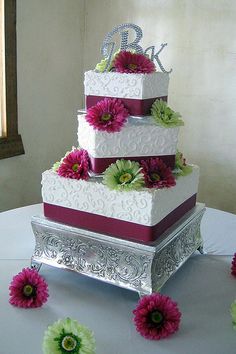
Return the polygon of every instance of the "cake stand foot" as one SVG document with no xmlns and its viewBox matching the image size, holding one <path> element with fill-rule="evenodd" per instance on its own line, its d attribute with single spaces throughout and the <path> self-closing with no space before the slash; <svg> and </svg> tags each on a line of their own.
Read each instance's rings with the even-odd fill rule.
<svg viewBox="0 0 236 354">
<path fill-rule="evenodd" d="M 34 260 L 32 258 L 31 263 L 31 269 L 34 269 L 38 271 L 38 273 L 42 265 L 42 263 Z"/>
<path fill-rule="evenodd" d="M 204 254 L 205 254 L 203 247 L 203 245 L 199 246 L 197 250 L 199 251 L 199 253 L 203 255 Z"/>
<path fill-rule="evenodd" d="M 152 293 L 152 291 L 142 292 L 144 291 L 138 291 L 139 299 L 140 299 L 145 296 L 147 295 L 151 295 Z"/>
</svg>

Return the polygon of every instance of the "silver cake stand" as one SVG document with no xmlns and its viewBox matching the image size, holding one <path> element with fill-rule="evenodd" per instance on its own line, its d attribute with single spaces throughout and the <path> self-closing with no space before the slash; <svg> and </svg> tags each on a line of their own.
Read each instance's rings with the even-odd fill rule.
<svg viewBox="0 0 236 354">
<path fill-rule="evenodd" d="M 198 203 L 194 209 L 187 213 L 184 217 L 153 243 L 147 244 L 124 240 L 54 222 L 42 216 L 34 216 L 32 219 L 32 226 L 36 242 L 34 253 L 31 260 L 31 267 L 35 268 L 39 270 L 42 264 L 45 264 L 60 268 L 72 270 L 79 273 L 111 284 L 138 292 L 140 296 L 158 291 L 165 283 L 183 264 L 196 250 L 203 252 L 200 230 L 200 223 L 205 210 L 204 204 Z"/>
</svg>

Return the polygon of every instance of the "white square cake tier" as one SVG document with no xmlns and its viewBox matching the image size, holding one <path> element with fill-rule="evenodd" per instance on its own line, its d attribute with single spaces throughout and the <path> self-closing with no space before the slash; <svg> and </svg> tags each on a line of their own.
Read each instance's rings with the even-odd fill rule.
<svg viewBox="0 0 236 354">
<path fill-rule="evenodd" d="M 85 94 L 87 96 L 95 96 L 114 97 L 119 98 L 142 99 L 140 100 L 159 97 L 168 96 L 169 74 L 161 72 L 157 72 L 149 74 L 141 74 L 110 72 L 99 73 L 92 70 L 85 72 L 85 78 L 84 82 Z"/>
<path fill-rule="evenodd" d="M 142 159 L 153 157 L 161 157 L 166 164 L 173 169 L 174 166 L 178 140 L 179 127 L 166 128 L 161 126 L 158 126 L 150 116 L 139 118 L 129 117 L 127 122 L 122 128 L 120 132 L 110 133 L 94 129 L 86 120 L 84 115 L 78 115 L 78 143 L 80 147 L 88 151 L 91 159 L 91 170 L 96 173 L 101 173 L 113 162 L 124 157 L 133 160 L 139 161 Z"/>
<path fill-rule="evenodd" d="M 87 181 L 70 179 L 61 177 L 51 170 L 45 171 L 42 176 L 42 194 L 44 205 L 45 216 L 53 220 L 101 233 L 106 233 L 112 236 L 131 239 L 137 239 L 144 242 L 148 242 L 153 240 L 160 236 L 166 229 L 179 219 L 195 205 L 198 187 L 199 173 L 199 168 L 193 164 L 193 169 L 192 173 L 186 176 L 177 178 L 175 187 L 160 189 L 150 188 L 144 188 L 138 191 L 130 191 L 126 192 L 122 191 L 110 190 L 103 184 L 101 179 L 96 178 L 92 178 Z"/>
</svg>

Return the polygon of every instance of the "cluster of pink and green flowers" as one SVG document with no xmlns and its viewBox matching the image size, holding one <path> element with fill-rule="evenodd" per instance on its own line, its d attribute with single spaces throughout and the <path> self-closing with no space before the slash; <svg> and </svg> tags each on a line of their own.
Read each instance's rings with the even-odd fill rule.
<svg viewBox="0 0 236 354">
<path fill-rule="evenodd" d="M 124 104 L 122 100 L 117 98 L 111 98 L 107 97 L 102 99 L 96 104 L 88 109 L 85 118 L 89 125 L 93 127 L 94 130 L 104 131 L 108 133 L 113 133 L 120 132 L 123 127 L 126 123 L 129 117 L 129 113 Z M 184 123 L 179 113 L 174 111 L 168 106 L 166 102 L 158 98 L 153 104 L 151 108 L 151 115 L 154 123 L 162 127 L 169 128 L 177 127 L 185 124 Z"/>
<path fill-rule="evenodd" d="M 176 183 L 174 176 L 170 168 L 165 165 L 163 161 L 159 158 L 149 158 L 151 159 L 141 160 L 140 164 L 139 162 L 121 159 L 112 164 L 105 170 L 103 179 L 104 183 L 108 188 L 121 191 L 137 190 L 143 187 L 150 188 L 168 188 L 174 186 Z"/>
<path fill-rule="evenodd" d="M 149 188 L 168 188 L 174 186 L 176 183 L 175 178 L 170 168 L 166 166 L 164 162 L 159 158 L 150 158 L 139 162 L 122 159 L 118 160 L 107 168 L 103 174 L 103 182 L 109 189 L 123 191 L 138 190 L 144 187 Z M 87 180 L 89 177 L 89 169 L 90 163 L 88 154 L 86 150 L 73 148 L 73 150 L 67 154 L 61 161 L 54 164 L 53 170 L 59 175 L 66 178 Z"/>
<path fill-rule="evenodd" d="M 178 152 L 177 151 L 175 168 L 173 171 L 159 158 L 154 158 L 144 159 L 139 162 L 124 159 L 116 160 L 116 162 L 111 164 L 103 173 L 103 182 L 109 189 L 114 190 L 123 191 L 138 190 L 142 188 L 154 188 L 159 189 L 172 187 L 176 185 L 176 179 L 180 176 L 185 176 L 192 172 L 192 166 L 186 164 L 186 161 L 182 153 Z M 89 180 L 90 159 L 86 150 L 78 148 L 73 148 L 71 152 L 67 152 L 64 158 L 54 164 L 52 169 L 60 176 L 62 177 L 80 180 Z"/>
</svg>

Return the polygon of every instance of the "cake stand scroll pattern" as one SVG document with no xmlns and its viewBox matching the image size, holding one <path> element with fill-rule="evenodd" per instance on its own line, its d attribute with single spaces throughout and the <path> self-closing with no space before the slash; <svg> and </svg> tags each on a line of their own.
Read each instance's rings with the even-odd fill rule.
<svg viewBox="0 0 236 354">
<path fill-rule="evenodd" d="M 153 291 L 159 291 L 164 284 L 180 267 L 197 249 L 201 253 L 203 253 L 202 246 L 202 240 L 200 232 L 200 225 L 205 209 L 203 209 L 195 219 L 190 223 L 180 232 L 178 237 L 174 238 L 168 244 L 155 254 L 152 266 L 152 283 Z"/>
<path fill-rule="evenodd" d="M 136 242 L 123 240 L 92 232 L 87 231 L 53 222 L 43 217 L 34 217 L 32 220 L 32 226 L 36 241 L 35 250 L 31 262 L 31 266 L 39 270 L 42 263 L 61 268 L 68 269 L 111 284 L 138 292 L 140 296 L 154 292 L 159 290 L 165 283 L 183 264 L 195 251 L 202 248 L 202 241 L 200 233 L 200 223 L 205 210 L 204 205 L 199 204 L 190 214 L 183 219 L 179 226 L 177 225 L 161 240 L 149 245 L 144 245 Z"/>
<path fill-rule="evenodd" d="M 150 287 L 150 276 L 153 254 L 146 254 L 142 252 L 132 251 L 132 249 L 125 249 L 119 246 L 110 245 L 109 242 L 104 242 L 88 238 L 65 231 L 51 230 L 49 231 L 43 227 L 32 223 L 36 241 L 35 251 L 32 258 L 32 263 L 44 263 L 61 268 L 66 268 L 91 277 L 123 287 L 134 289 L 138 291 L 147 292 Z"/>
</svg>

